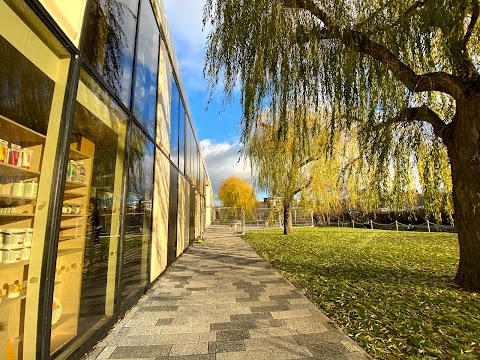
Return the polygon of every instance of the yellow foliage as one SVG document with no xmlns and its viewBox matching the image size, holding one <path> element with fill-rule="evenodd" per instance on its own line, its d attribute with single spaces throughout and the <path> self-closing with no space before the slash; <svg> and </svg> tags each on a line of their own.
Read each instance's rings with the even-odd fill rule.
<svg viewBox="0 0 480 360">
<path fill-rule="evenodd" d="M 240 178 L 236 176 L 231 176 L 223 181 L 219 188 L 218 192 L 218 196 L 224 206 L 229 207 L 235 207 L 244 208 L 247 212 L 255 209 L 256 197 L 254 189 L 252 185 L 247 181 Z"/>
</svg>

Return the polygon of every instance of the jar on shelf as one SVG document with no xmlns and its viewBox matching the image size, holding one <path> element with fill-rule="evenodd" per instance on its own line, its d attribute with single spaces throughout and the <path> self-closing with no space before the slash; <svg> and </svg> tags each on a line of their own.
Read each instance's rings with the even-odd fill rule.
<svg viewBox="0 0 480 360">
<path fill-rule="evenodd" d="M 76 166 L 74 160 L 70 160 L 67 167 L 67 176 L 66 180 L 69 182 L 75 182 L 76 172 Z"/>
</svg>

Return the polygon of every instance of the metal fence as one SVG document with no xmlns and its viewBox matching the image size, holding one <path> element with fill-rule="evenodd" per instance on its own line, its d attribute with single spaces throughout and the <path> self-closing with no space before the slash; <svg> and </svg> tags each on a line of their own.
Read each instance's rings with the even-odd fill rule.
<svg viewBox="0 0 480 360">
<path fill-rule="evenodd" d="M 359 228 L 374 229 L 384 230 L 403 231 L 410 231 L 433 232 L 446 232 L 455 233 L 456 231 L 455 227 L 451 225 L 446 225 L 433 223 L 427 220 L 426 222 L 419 224 L 404 224 L 397 221 L 388 224 L 374 222 L 373 220 L 370 220 L 362 222 L 356 222 L 355 220 L 344 222 L 337 220 L 337 222 L 332 222 L 327 225 L 322 225 L 320 226 L 341 227 Z"/>
<path fill-rule="evenodd" d="M 215 207 L 215 221 L 211 224 L 217 226 L 221 225 L 223 226 L 227 225 L 234 231 L 243 233 L 248 229 L 271 228 L 279 228 L 283 227 L 283 210 L 272 208 L 256 208 L 255 210 L 247 211 L 242 208 L 224 207 Z M 292 223 L 294 227 L 309 226 L 313 226 L 313 213 L 309 210 L 297 207 L 292 209 Z"/>
</svg>

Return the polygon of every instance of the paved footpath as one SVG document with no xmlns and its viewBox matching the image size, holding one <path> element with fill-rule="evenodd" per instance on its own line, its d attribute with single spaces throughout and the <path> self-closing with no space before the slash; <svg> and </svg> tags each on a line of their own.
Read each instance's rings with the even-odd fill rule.
<svg viewBox="0 0 480 360">
<path fill-rule="evenodd" d="M 332 359 L 369 359 L 366 353 L 337 327 L 331 320 L 276 271 L 239 237 L 215 237 L 190 248 L 160 279 L 125 317 L 87 357 L 91 359 L 112 359 L 207 360 Z"/>
</svg>

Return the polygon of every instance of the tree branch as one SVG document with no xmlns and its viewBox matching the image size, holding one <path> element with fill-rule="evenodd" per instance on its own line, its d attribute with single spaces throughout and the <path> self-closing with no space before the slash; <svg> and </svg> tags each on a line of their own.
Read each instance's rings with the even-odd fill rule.
<svg viewBox="0 0 480 360">
<path fill-rule="evenodd" d="M 406 123 L 418 121 L 425 121 L 431 124 L 434 132 L 437 137 L 443 138 L 444 132 L 448 125 L 432 110 L 428 106 L 424 106 L 418 107 L 407 107 L 403 108 L 397 116 L 383 123 L 376 125 L 375 128 L 379 129 L 393 124 L 402 122 Z"/>
<path fill-rule="evenodd" d="M 472 12 L 470 22 L 468 26 L 463 40 L 464 44 L 465 48 L 466 47 L 470 39 L 476 24 L 478 20 L 479 14 L 480 13 L 479 4 L 477 0 L 473 0 L 472 3 Z"/>
<path fill-rule="evenodd" d="M 323 23 L 325 27 L 322 31 L 331 33 L 332 38 L 338 39 L 347 47 L 353 50 L 370 56 L 385 65 L 390 72 L 395 76 L 412 92 L 419 92 L 438 91 L 448 94 L 457 100 L 463 97 L 463 87 L 458 78 L 450 74 L 442 72 L 429 73 L 421 75 L 415 73 L 412 68 L 403 63 L 399 58 L 384 46 L 370 39 L 366 34 L 350 29 L 340 29 L 330 17 L 312 0 L 276 0 L 281 2 L 285 7 L 305 10 L 309 12 Z"/>
<path fill-rule="evenodd" d="M 393 27 L 399 24 L 408 17 L 412 16 L 415 11 L 425 5 L 425 1 L 421 0 L 423 1 L 418 1 L 416 2 L 408 8 L 407 8 L 405 12 L 398 17 L 393 23 L 386 25 L 383 26 L 378 29 L 380 31 L 384 31 Z"/>
<path fill-rule="evenodd" d="M 300 163 L 299 169 L 300 168 L 301 168 L 308 164 L 308 163 L 319 160 L 319 157 L 311 157 L 307 159 Z"/>
<path fill-rule="evenodd" d="M 295 196 L 297 194 L 303 190 L 310 186 L 313 180 L 313 178 L 311 175 L 310 177 L 306 184 L 303 186 L 294 191 L 293 195 Z"/>
</svg>

